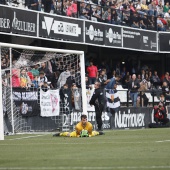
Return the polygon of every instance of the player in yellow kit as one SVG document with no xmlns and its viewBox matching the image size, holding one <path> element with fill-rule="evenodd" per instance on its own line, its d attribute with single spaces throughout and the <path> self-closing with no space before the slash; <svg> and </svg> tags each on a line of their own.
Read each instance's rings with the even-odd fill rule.
<svg viewBox="0 0 170 170">
<path fill-rule="evenodd" d="M 103 132 L 93 131 L 93 127 L 91 123 L 87 121 L 87 116 L 85 115 L 81 115 L 81 121 L 76 125 L 75 130 L 76 131 L 71 132 L 67 132 L 57 133 L 52 136 L 58 136 L 73 137 L 90 137 L 99 135 L 103 135 L 104 134 Z"/>
</svg>

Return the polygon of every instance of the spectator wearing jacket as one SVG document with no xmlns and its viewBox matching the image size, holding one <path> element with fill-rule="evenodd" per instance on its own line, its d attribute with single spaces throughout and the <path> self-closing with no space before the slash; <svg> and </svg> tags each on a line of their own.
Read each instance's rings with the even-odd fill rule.
<svg viewBox="0 0 170 170">
<path fill-rule="evenodd" d="M 132 78 L 129 83 L 129 88 L 128 88 L 130 91 L 130 96 L 132 101 L 132 105 L 135 107 L 136 107 L 138 94 L 138 90 L 140 87 L 140 85 L 138 79 L 136 78 L 136 74 L 134 74 L 133 73 Z"/>
</svg>

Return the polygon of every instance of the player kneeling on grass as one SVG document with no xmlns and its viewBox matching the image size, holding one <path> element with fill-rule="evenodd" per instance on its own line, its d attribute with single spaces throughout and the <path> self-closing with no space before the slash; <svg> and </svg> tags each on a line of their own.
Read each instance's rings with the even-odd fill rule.
<svg viewBox="0 0 170 170">
<path fill-rule="evenodd" d="M 90 137 L 99 135 L 103 135 L 104 134 L 103 132 L 93 131 L 93 127 L 91 123 L 87 121 L 87 116 L 85 115 L 81 115 L 81 121 L 76 125 L 75 130 L 76 131 L 71 132 L 69 132 L 57 133 L 52 136 L 58 136 L 73 137 Z"/>
</svg>

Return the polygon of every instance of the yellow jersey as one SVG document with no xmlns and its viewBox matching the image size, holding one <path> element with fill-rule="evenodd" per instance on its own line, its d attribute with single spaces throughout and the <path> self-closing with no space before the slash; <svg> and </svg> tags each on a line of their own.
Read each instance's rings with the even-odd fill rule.
<svg viewBox="0 0 170 170">
<path fill-rule="evenodd" d="M 92 135 L 93 125 L 89 122 L 86 123 L 86 125 L 83 125 L 82 122 L 80 122 L 76 125 L 75 129 L 77 136 L 79 136 L 81 131 L 83 130 L 87 130 L 89 135 Z"/>
</svg>

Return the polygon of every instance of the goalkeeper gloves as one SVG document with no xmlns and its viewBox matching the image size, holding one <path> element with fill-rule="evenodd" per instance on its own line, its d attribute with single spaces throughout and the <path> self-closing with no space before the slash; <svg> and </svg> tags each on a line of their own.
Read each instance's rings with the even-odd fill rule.
<svg viewBox="0 0 170 170">
<path fill-rule="evenodd" d="M 82 130 L 80 133 L 80 137 L 89 137 L 88 131 L 86 130 Z"/>
</svg>

